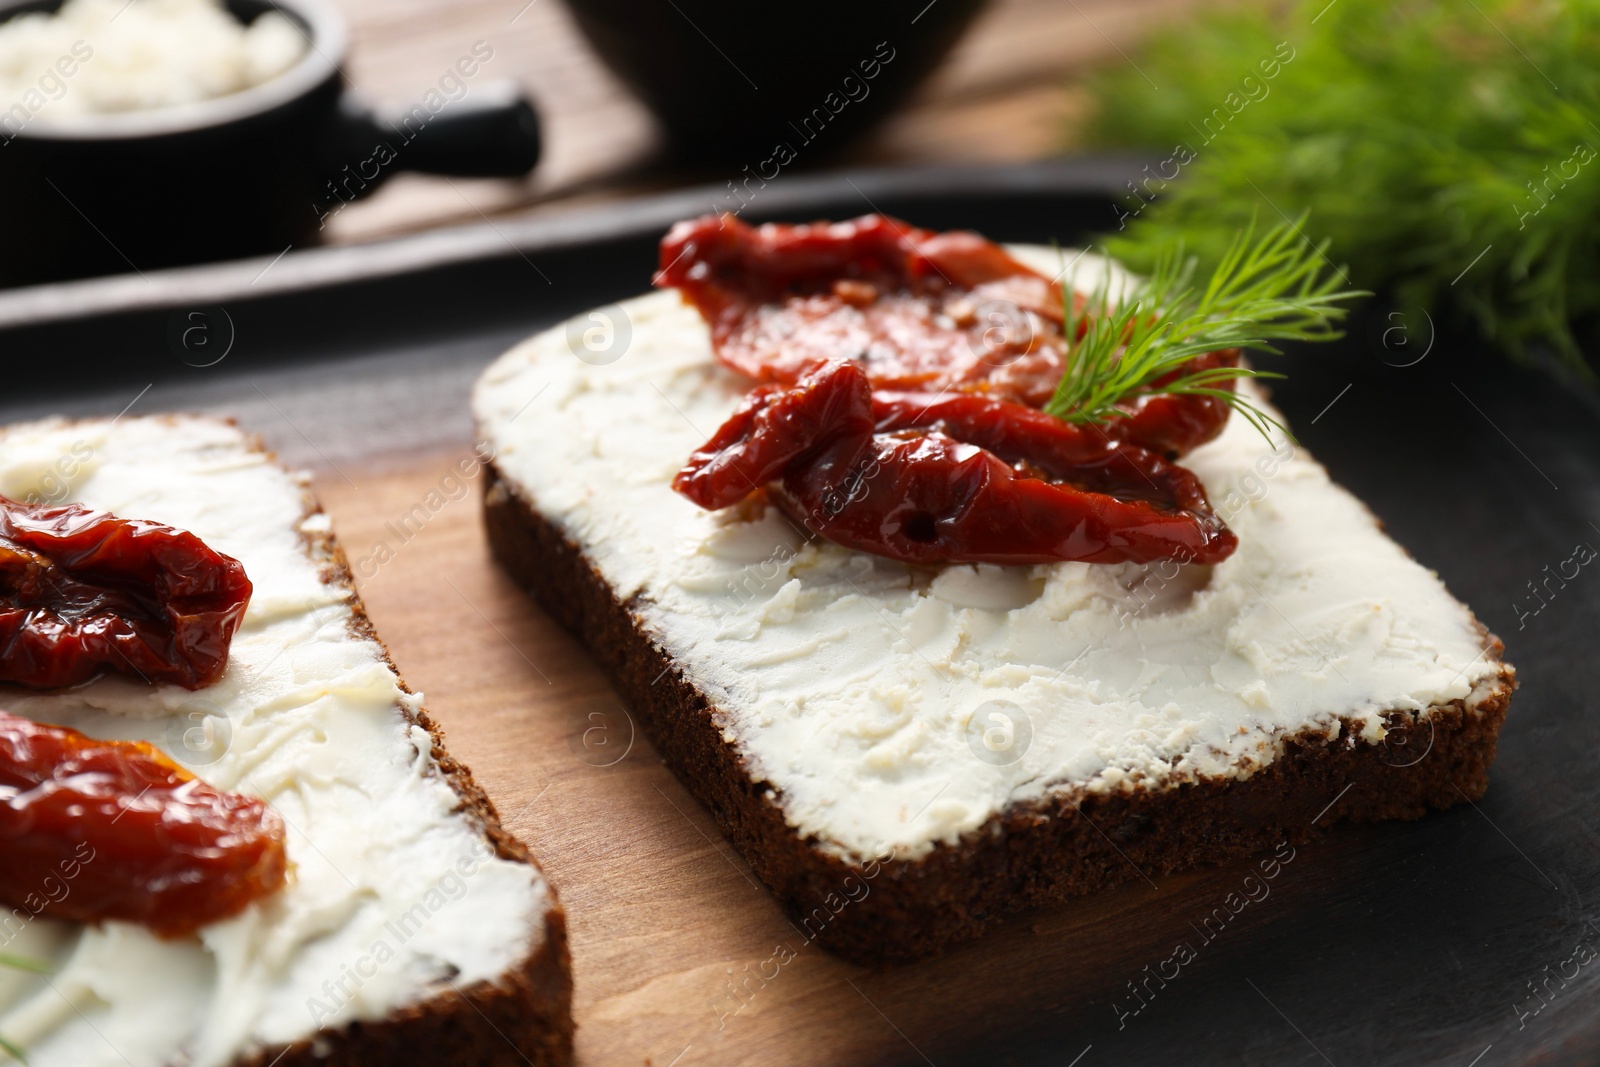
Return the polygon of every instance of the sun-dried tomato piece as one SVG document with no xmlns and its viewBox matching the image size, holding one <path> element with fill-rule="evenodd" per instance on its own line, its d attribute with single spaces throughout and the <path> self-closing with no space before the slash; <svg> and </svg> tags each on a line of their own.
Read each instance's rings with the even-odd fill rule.
<svg viewBox="0 0 1600 1067">
<path fill-rule="evenodd" d="M 838 359 L 857 361 L 875 388 L 936 393 L 974 393 L 1042 408 L 1052 397 L 1069 358 L 1061 285 L 1016 260 L 999 245 L 968 232 L 933 233 L 878 214 L 845 222 L 751 227 L 731 215 L 702 217 L 677 224 L 662 241 L 656 285 L 677 287 L 707 320 L 719 361 L 761 382 L 792 384 L 814 367 Z M 1175 459 L 1220 433 L 1230 411 L 1223 402 L 1197 394 L 1133 398 L 1121 405 L 1129 417 L 1109 420 L 1099 432 Z M 1217 366 L 1238 364 L 1237 349 L 1196 357 L 1168 377 Z M 1075 294 L 1076 309 L 1081 313 L 1087 301 Z"/>
<path fill-rule="evenodd" d="M 813 368 L 794 385 L 759 387 L 677 476 L 673 488 L 708 510 L 729 506 L 770 485 L 774 501 L 807 528 L 839 544 L 915 564 L 949 563 L 1145 562 L 1162 559 L 1215 564 L 1232 553 L 1238 540 L 1212 511 L 1195 475 L 1137 446 L 1099 436 L 1026 407 L 992 398 L 873 392 L 866 374 L 857 363 L 840 361 Z"/>
<path fill-rule="evenodd" d="M 123 519 L 78 505 L 40 506 L 0 498 L 0 665 L 0 681 L 45 688 L 78 684 L 109 668 L 154 683 L 174 683 L 194 690 L 217 681 L 224 671 L 232 639 L 253 590 L 240 562 L 210 549 L 196 535 L 151 521 Z"/>
<path fill-rule="evenodd" d="M 936 394 L 874 390 L 872 394 L 873 419 L 879 432 L 921 428 L 938 429 L 1003 456 L 1048 453 L 1059 466 L 1095 462 L 1121 440 L 1100 426 L 1072 424 L 1025 405 L 989 396 L 948 392 Z"/>
<path fill-rule="evenodd" d="M 164 937 L 179 937 L 234 914 L 285 885 L 287 868 L 283 820 L 260 799 L 219 791 L 194 777 L 146 743 L 95 740 L 75 731 L 0 712 L 0 904 L 37 915 L 81 922 L 120 920 L 143 924 Z"/>
<path fill-rule="evenodd" d="M 1218 436 L 1228 421 L 1231 409 L 1225 401 L 1204 395 L 1155 392 L 1118 405 L 1129 413 L 1128 417 L 1115 419 L 1104 425 L 1110 433 L 1175 460 Z M 1151 387 L 1157 390 L 1181 375 L 1222 367 L 1236 367 L 1240 364 L 1241 350 L 1234 348 L 1206 353 L 1188 361 L 1176 370 L 1155 380 Z M 1232 392 L 1236 383 L 1231 379 L 1211 383 L 1211 387 Z"/>
<path fill-rule="evenodd" d="M 1062 374 L 1062 287 L 1018 262 L 997 245 L 969 233 L 936 234 L 875 214 L 847 222 L 753 228 L 730 216 L 700 218 L 676 225 L 662 243 L 657 285 L 678 287 L 710 324 L 714 348 L 722 362 L 758 380 L 791 384 L 810 368 L 835 359 L 859 360 L 876 386 L 899 389 L 974 388 L 1044 403 Z"/>
</svg>

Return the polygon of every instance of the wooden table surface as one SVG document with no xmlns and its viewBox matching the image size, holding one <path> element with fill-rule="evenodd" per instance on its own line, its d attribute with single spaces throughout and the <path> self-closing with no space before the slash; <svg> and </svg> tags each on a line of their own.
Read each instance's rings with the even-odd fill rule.
<svg viewBox="0 0 1600 1067">
<path fill-rule="evenodd" d="M 411 106 L 474 41 L 487 41 L 495 50 L 483 76 L 518 80 L 540 109 L 545 137 L 545 159 L 527 180 L 473 180 L 401 174 L 373 196 L 340 212 L 327 227 L 333 244 L 363 241 L 445 225 L 538 211 L 696 182 L 721 181 L 727 176 L 655 160 L 661 143 L 652 119 L 591 52 L 560 0 L 339 0 L 352 26 L 352 44 L 346 74 L 357 89 L 379 104 Z M 1206 0 L 993 0 L 953 53 L 903 110 L 853 148 L 824 165 L 891 163 L 1029 160 L 1060 152 L 1072 118 L 1087 108 L 1086 95 L 1072 84 L 1073 74 L 1097 63 L 1119 63 L 1149 29 Z"/>
</svg>

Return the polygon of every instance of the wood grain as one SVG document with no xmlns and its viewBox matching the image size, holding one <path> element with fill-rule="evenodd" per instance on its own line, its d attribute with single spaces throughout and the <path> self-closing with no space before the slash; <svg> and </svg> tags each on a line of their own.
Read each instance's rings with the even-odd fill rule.
<svg viewBox="0 0 1600 1067">
<path fill-rule="evenodd" d="M 1203 915 L 1247 873 L 1243 866 L 1137 883 L 1014 924 L 947 957 L 878 974 L 843 963 L 811 944 L 788 921 L 702 809 L 663 766 L 586 652 L 528 600 L 492 563 L 482 535 L 476 484 L 467 492 L 450 476 L 471 453 L 465 442 L 456 450 L 418 454 L 368 469 L 345 465 L 317 481 L 375 623 L 408 681 L 423 691 L 453 753 L 470 765 L 512 831 L 531 844 L 567 906 L 575 972 L 579 1062 L 588 1064 L 747 1065 L 793 1062 L 844 1064 L 918 1063 L 968 1057 L 984 1034 L 1045 1027 L 1056 1035 L 1103 1029 L 1116 1020 L 1104 991 L 1168 954 L 1174 940 L 1190 936 L 1183 916 Z M 1316 883 L 1291 868 L 1277 886 L 1273 905 L 1243 916 L 1230 934 L 1236 945 Z M 1063 1065 L 1092 1040 L 1062 1043 Z"/>
<path fill-rule="evenodd" d="M 485 40 L 496 50 L 482 76 L 519 80 L 539 106 L 546 136 L 546 156 L 532 177 L 518 181 L 473 180 L 401 175 L 374 196 L 343 210 L 328 226 L 333 244 L 362 241 L 449 224 L 530 213 L 692 183 L 724 180 L 716 173 L 654 159 L 661 142 L 652 118 L 590 51 L 560 0 L 340 0 L 352 27 L 351 59 L 345 70 L 354 87 L 379 104 L 411 106 L 474 41 Z M 1030 160 L 1062 150 L 1069 118 L 1082 113 L 1088 102 L 1070 83 L 1073 75 L 1096 63 L 1120 63 L 1148 30 L 1207 0 L 994 0 L 955 51 L 905 108 L 859 145 L 827 161 L 838 164 Z"/>
</svg>

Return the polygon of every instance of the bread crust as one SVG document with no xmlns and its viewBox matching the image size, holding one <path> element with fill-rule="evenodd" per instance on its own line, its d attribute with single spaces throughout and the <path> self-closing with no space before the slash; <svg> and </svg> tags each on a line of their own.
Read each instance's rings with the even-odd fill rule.
<svg viewBox="0 0 1600 1067">
<path fill-rule="evenodd" d="M 481 982 L 412 1004 L 379 1021 L 353 1022 L 340 1029 L 326 1029 L 294 1045 L 263 1049 L 239 1062 L 239 1067 L 394 1067 L 401 1064 L 458 1067 L 564 1067 L 571 1063 L 574 1025 L 571 1013 L 572 981 L 564 912 L 551 886 L 551 905 L 545 917 L 543 940 L 527 958 L 495 982 Z M 493 847 L 497 857 L 540 869 L 528 847 L 502 827 L 495 806 L 474 779 L 470 769 L 453 758 L 445 747 L 442 731 L 423 708 L 416 713 L 397 705 L 408 723 L 422 727 L 430 734 L 435 768 L 461 800 L 461 812 Z M 358 594 L 346 556 L 331 532 L 304 535 L 312 558 L 322 563 L 324 581 L 348 590 L 353 635 L 377 643 L 386 662 L 399 678 L 388 648 L 379 637 Z M 323 512 L 309 489 L 306 494 L 306 518 Z M 414 693 L 401 677 L 400 689 Z"/>
<path fill-rule="evenodd" d="M 1500 671 L 1472 700 L 1434 706 L 1422 717 L 1401 710 L 1384 713 L 1389 728 L 1429 736 L 1424 756 L 1361 742 L 1347 719 L 1335 737 L 1308 731 L 1285 738 L 1274 761 L 1246 778 L 1206 778 L 1158 790 L 1136 788 L 1107 793 L 1072 790 L 1012 805 L 954 845 L 940 844 L 920 859 L 849 864 L 789 827 L 772 784 L 758 779 L 715 722 L 708 699 L 687 679 L 684 667 L 653 643 L 632 603 L 621 603 L 584 553 L 491 462 L 484 477 L 484 517 L 489 544 L 500 564 L 564 626 L 582 640 L 642 721 L 644 731 L 682 782 L 703 803 L 805 936 L 852 962 L 875 966 L 925 957 L 980 935 L 1012 913 L 1060 902 L 1125 881 L 1220 863 L 1271 848 L 1278 843 L 1303 844 L 1337 822 L 1412 819 L 1483 795 L 1515 678 L 1501 658 L 1502 644 L 1484 630 L 1487 654 Z"/>
<path fill-rule="evenodd" d="M 493 982 L 479 982 L 411 1004 L 377 1021 L 353 1022 L 341 1028 L 326 1028 L 294 1044 L 263 1048 L 235 1059 L 235 1067 L 396 1067 L 403 1064 L 453 1067 L 563 1067 L 571 1063 L 574 1025 L 571 1014 L 572 980 L 564 912 L 551 885 L 550 906 L 545 916 L 543 938 L 520 963 Z M 396 704 L 396 710 L 410 724 L 422 727 L 429 733 L 434 770 L 461 800 L 460 812 L 503 859 L 528 865 L 543 874 L 527 847 L 502 826 L 496 808 L 466 767 L 448 754 L 441 729 L 425 712 Z M 389 651 L 376 632 L 356 588 L 348 561 L 331 531 L 305 533 L 304 521 L 324 512 L 309 487 L 303 493 L 303 511 L 298 524 L 307 555 L 321 567 L 323 581 L 348 591 L 352 635 L 376 643 L 386 664 L 400 677 Z M 275 464 L 279 462 L 257 435 L 247 435 L 247 445 Z M 414 693 L 402 678 L 401 691 Z M 96 420 L 70 420 L 87 425 Z"/>
</svg>

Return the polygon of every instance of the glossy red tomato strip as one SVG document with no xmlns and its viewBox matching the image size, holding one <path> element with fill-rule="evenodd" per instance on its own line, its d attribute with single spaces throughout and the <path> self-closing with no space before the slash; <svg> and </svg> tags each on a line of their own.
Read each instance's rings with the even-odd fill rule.
<svg viewBox="0 0 1600 1067">
<path fill-rule="evenodd" d="M 914 393 L 874 390 L 872 394 L 873 418 L 877 429 L 884 432 L 922 428 L 941 429 L 967 442 L 989 450 L 1010 461 L 1023 455 L 1049 456 L 1055 471 L 1100 459 L 1108 449 L 1122 442 L 1099 426 L 1071 424 L 1033 408 L 995 397 L 949 392 L 942 394 Z"/>
<path fill-rule="evenodd" d="M 123 519 L 76 505 L 38 506 L 0 498 L 0 665 L 0 681 L 42 688 L 75 685 L 107 669 L 146 680 L 197 688 L 216 682 L 225 670 L 230 644 L 251 595 L 251 584 L 239 562 L 212 550 L 195 535 L 153 522 Z"/>
<path fill-rule="evenodd" d="M 233 914 L 284 886 L 287 870 L 283 821 L 261 800 L 217 790 L 190 775 L 146 743 L 97 741 L 70 729 L 39 724 L 0 711 L 0 904 L 43 916 L 82 922 L 120 920 L 143 924 L 164 937 L 180 937 Z"/>
<path fill-rule="evenodd" d="M 774 499 L 794 518 L 836 543 L 912 563 L 979 562 L 1018 564 L 1064 561 L 1113 562 L 1168 559 L 1210 564 L 1228 556 L 1237 542 L 1211 511 L 1195 476 L 1135 445 L 1095 440 L 1087 432 L 1009 402 L 983 398 L 936 399 L 898 394 L 873 394 L 866 373 L 855 363 L 839 361 L 812 369 L 793 386 L 759 388 L 679 474 L 673 487 L 704 508 L 726 507 L 775 481 Z"/>
<path fill-rule="evenodd" d="M 700 449 L 696 450 L 672 483 L 675 489 L 704 508 L 713 510 L 734 505 L 772 481 L 782 478 L 792 465 L 815 453 L 820 446 L 837 437 L 860 438 L 875 432 L 870 397 L 863 402 L 864 375 L 839 372 L 822 375 L 822 368 L 791 387 L 768 385 L 753 390 L 737 410 Z"/>
<path fill-rule="evenodd" d="M 1128 417 L 1105 424 L 1109 431 L 1119 437 L 1174 459 L 1219 436 L 1232 410 L 1225 401 L 1201 395 L 1156 393 L 1119 405 L 1129 412 Z M 1238 348 L 1207 353 L 1189 361 L 1178 369 L 1156 380 L 1152 386 L 1158 388 L 1182 374 L 1222 367 L 1237 367 L 1242 353 Z M 1213 387 L 1231 391 L 1235 383 L 1232 379 L 1212 383 Z"/>
</svg>

